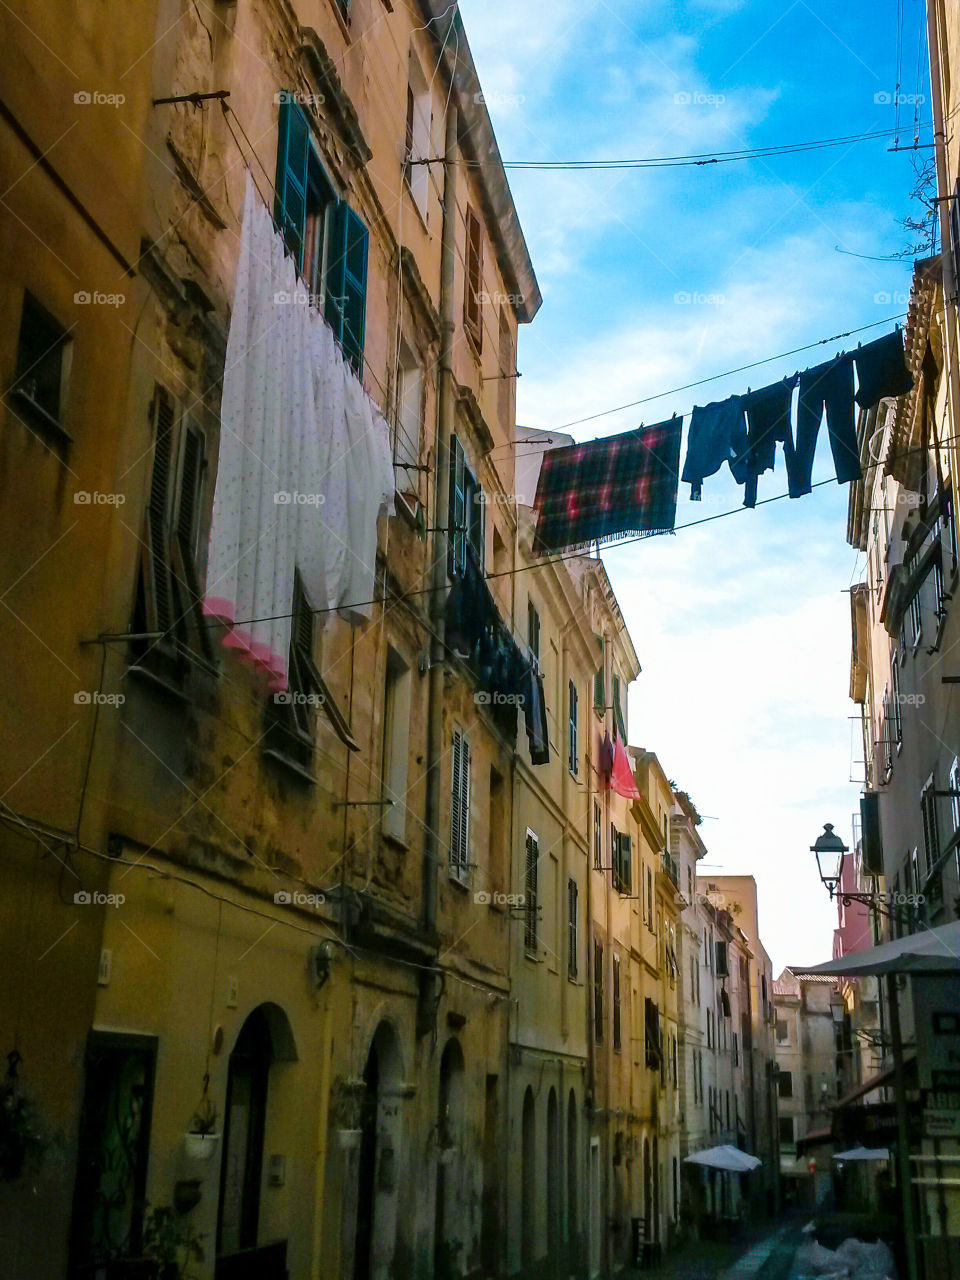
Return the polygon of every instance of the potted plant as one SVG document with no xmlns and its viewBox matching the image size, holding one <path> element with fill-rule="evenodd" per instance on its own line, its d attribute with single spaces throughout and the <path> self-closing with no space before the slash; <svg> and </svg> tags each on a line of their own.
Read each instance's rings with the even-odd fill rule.
<svg viewBox="0 0 960 1280">
<path fill-rule="evenodd" d="M 194 1114 L 190 1128 L 184 1138 L 184 1149 L 188 1158 L 202 1162 L 208 1161 L 216 1151 L 220 1136 L 216 1130 L 218 1117 L 216 1108 L 205 1092 L 200 1105 Z"/>
<path fill-rule="evenodd" d="M 13 1181 L 21 1177 L 32 1162 L 39 1162 L 48 1145 L 33 1100 L 22 1091 L 18 1073 L 21 1057 L 17 1049 L 8 1054 L 8 1066 L 5 1078 L 0 1085 L 0 1181 Z"/>
<path fill-rule="evenodd" d="M 193 1233 L 182 1218 L 170 1207 L 148 1207 L 144 1217 L 143 1234 L 143 1251 L 145 1258 L 155 1263 L 157 1280 L 187 1280 L 194 1274 L 193 1263 L 203 1263 L 205 1255 L 201 1242 L 202 1237 Z"/>
</svg>

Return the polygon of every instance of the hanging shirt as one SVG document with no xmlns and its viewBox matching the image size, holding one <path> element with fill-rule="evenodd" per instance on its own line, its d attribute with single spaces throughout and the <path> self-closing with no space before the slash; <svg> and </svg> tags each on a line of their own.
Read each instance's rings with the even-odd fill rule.
<svg viewBox="0 0 960 1280">
<path fill-rule="evenodd" d="M 742 397 L 733 396 L 725 400 L 694 408 L 689 427 L 687 449 L 681 480 L 691 484 L 691 500 L 700 501 L 702 494 L 702 480 L 718 472 L 724 462 L 728 462 L 738 483 L 743 483 L 746 475 L 745 458 L 747 439 Z"/>
<path fill-rule="evenodd" d="M 537 524 L 534 549 L 537 553 L 588 547 L 591 543 L 621 536 L 644 536 L 673 530 L 675 525 L 680 443 L 682 420 L 677 418 L 660 424 L 587 443 L 549 451 L 543 456 L 535 501 Z"/>
<path fill-rule="evenodd" d="M 906 364 L 901 331 L 897 330 L 857 349 L 852 355 L 857 365 L 858 389 L 855 399 L 861 408 L 870 408 L 883 398 L 900 396 L 913 388 L 914 380 Z"/>
</svg>

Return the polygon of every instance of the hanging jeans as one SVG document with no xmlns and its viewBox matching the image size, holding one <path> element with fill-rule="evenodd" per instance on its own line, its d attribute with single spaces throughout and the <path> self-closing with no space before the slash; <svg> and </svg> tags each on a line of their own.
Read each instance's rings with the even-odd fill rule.
<svg viewBox="0 0 960 1280">
<path fill-rule="evenodd" d="M 755 508 L 757 497 L 757 479 L 759 475 L 774 468 L 777 442 L 783 444 L 789 475 L 794 467 L 794 445 L 791 417 L 792 396 L 798 380 L 797 374 L 776 383 L 745 395 L 744 403 L 748 423 L 744 507 Z"/>
<path fill-rule="evenodd" d="M 842 354 L 836 359 L 806 370 L 800 375 L 795 456 L 791 476 L 788 456 L 788 486 L 790 497 L 797 498 L 810 492 L 812 488 L 812 474 L 817 438 L 825 409 L 827 425 L 838 483 L 847 483 L 861 477 L 859 453 L 854 424 L 854 395 L 852 358 Z"/>
</svg>

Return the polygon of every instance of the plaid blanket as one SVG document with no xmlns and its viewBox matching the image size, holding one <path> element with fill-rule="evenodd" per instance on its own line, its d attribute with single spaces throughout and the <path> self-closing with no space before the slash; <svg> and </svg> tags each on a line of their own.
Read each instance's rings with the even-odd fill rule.
<svg viewBox="0 0 960 1280">
<path fill-rule="evenodd" d="M 539 553 L 588 547 L 592 542 L 671 531 L 675 527 L 682 419 L 677 417 L 666 422 L 583 444 L 576 444 L 547 452 L 542 461 L 535 503 L 537 524 L 534 551 Z"/>
</svg>

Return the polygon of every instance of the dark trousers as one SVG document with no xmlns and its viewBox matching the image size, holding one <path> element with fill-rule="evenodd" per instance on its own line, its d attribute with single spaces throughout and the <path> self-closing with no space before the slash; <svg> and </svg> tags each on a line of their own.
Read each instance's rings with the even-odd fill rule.
<svg viewBox="0 0 960 1280">
<path fill-rule="evenodd" d="M 860 478 L 861 472 L 854 422 L 854 391 L 852 359 L 848 356 L 841 357 L 806 370 L 800 376 L 796 439 L 792 471 L 788 462 L 788 485 L 790 496 L 795 498 L 811 492 L 814 455 L 821 422 L 826 409 L 827 425 L 838 483 L 846 483 Z"/>
</svg>

